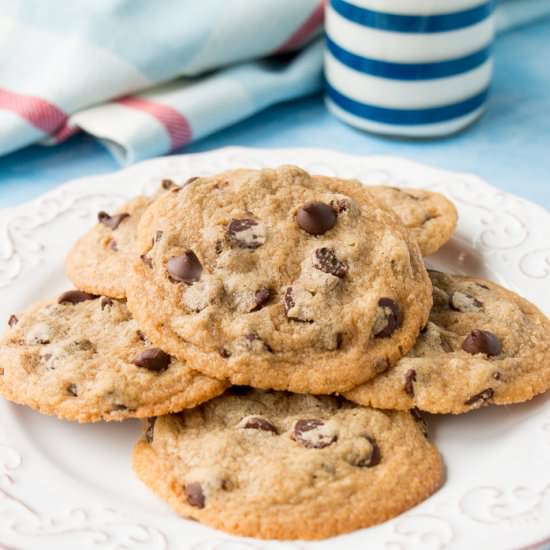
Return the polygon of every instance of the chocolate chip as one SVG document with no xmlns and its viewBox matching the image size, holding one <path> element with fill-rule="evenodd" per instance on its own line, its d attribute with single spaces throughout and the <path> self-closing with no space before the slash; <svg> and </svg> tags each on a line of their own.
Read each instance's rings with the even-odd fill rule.
<svg viewBox="0 0 550 550">
<path fill-rule="evenodd" d="M 158 231 L 157 230 L 153 239 L 153 244 L 159 242 L 161 239 L 163 235 L 163 231 L 159 230 Z"/>
<path fill-rule="evenodd" d="M 218 349 L 218 351 L 221 357 L 226 358 L 232 357 L 231 356 L 231 352 L 224 347 L 222 346 L 221 345 Z"/>
<path fill-rule="evenodd" d="M 184 488 L 186 499 L 189 504 L 194 507 L 201 508 L 201 509 L 205 507 L 205 496 L 200 483 L 196 482 L 192 482 L 186 484 Z"/>
<path fill-rule="evenodd" d="M 67 386 L 67 392 L 71 395 L 75 397 L 79 396 L 78 395 L 78 390 L 76 385 L 75 384 L 71 384 Z"/>
<path fill-rule="evenodd" d="M 128 407 L 126 405 L 118 403 L 117 403 L 115 404 L 114 404 L 111 410 L 114 411 L 124 411 L 128 410 Z"/>
<path fill-rule="evenodd" d="M 502 376 L 500 372 L 498 371 L 497 371 L 492 374 L 492 376 L 496 381 L 501 380 Z"/>
<path fill-rule="evenodd" d="M 475 312 L 479 311 L 483 308 L 483 304 L 473 296 L 459 291 L 454 291 L 451 296 L 449 303 L 451 309 L 465 313 L 470 312 Z"/>
<path fill-rule="evenodd" d="M 13 327 L 14 326 L 18 323 L 18 318 L 16 317 L 17 316 L 13 314 L 9 316 L 8 323 L 9 327 Z"/>
<path fill-rule="evenodd" d="M 469 406 L 475 404 L 479 402 L 485 403 L 493 398 L 494 394 L 494 390 L 492 388 L 488 388 L 469 398 L 464 404 Z"/>
<path fill-rule="evenodd" d="M 238 427 L 240 429 L 250 429 L 270 432 L 274 434 L 278 433 L 274 425 L 268 420 L 260 416 L 249 416 L 244 418 L 239 422 Z"/>
<path fill-rule="evenodd" d="M 379 315 L 374 326 L 374 336 L 382 338 L 391 336 L 395 330 L 401 327 L 403 319 L 400 306 L 393 300 L 386 297 L 384 297 L 378 300 Z"/>
<path fill-rule="evenodd" d="M 112 251 L 116 252 L 118 251 L 118 247 L 117 243 L 115 239 L 111 239 L 109 243 L 109 247 Z"/>
<path fill-rule="evenodd" d="M 259 288 L 255 293 L 255 307 L 250 311 L 257 311 L 263 307 L 269 300 L 271 296 L 271 291 L 267 288 Z"/>
<path fill-rule="evenodd" d="M 414 387 L 413 383 L 416 382 L 416 372 L 414 369 L 410 369 L 406 372 L 405 377 L 404 391 L 410 396 L 413 397 L 414 395 Z"/>
<path fill-rule="evenodd" d="M 236 245 L 241 248 L 256 249 L 265 243 L 265 234 L 263 228 L 256 219 L 249 218 L 245 218 L 243 219 L 232 219 L 228 225 L 227 230 L 230 240 Z"/>
<path fill-rule="evenodd" d="M 223 249 L 223 245 L 222 241 L 218 240 L 217 240 L 215 244 L 215 251 L 216 255 L 218 255 L 222 253 Z"/>
<path fill-rule="evenodd" d="M 286 314 L 288 315 L 288 313 L 294 306 L 295 308 L 295 303 L 293 295 L 293 291 L 292 287 L 287 287 L 283 296 L 283 306 Z"/>
<path fill-rule="evenodd" d="M 477 286 L 486 290 L 490 290 L 491 289 L 487 286 L 483 284 L 479 283 L 475 283 Z"/>
<path fill-rule="evenodd" d="M 358 459 L 352 464 L 357 467 L 364 467 L 368 468 L 373 467 L 379 464 L 381 460 L 381 453 L 378 445 L 375 439 L 371 436 L 365 435 L 364 437 L 368 440 L 371 445 L 372 450 L 369 456 Z"/>
<path fill-rule="evenodd" d="M 152 443 L 154 438 L 154 428 L 156 420 L 156 417 L 150 417 L 152 418 L 147 418 L 146 423 L 147 421 L 146 429 L 144 435 L 145 439 L 148 444 Z"/>
<path fill-rule="evenodd" d="M 326 423 L 319 419 L 300 419 L 295 424 L 293 430 L 292 438 L 296 441 L 300 442 L 305 448 L 314 448 L 318 449 L 326 447 L 330 445 L 336 441 L 336 435 L 329 432 L 324 434 L 322 429 Z"/>
<path fill-rule="evenodd" d="M 102 297 L 100 302 L 101 310 L 103 310 L 107 307 L 111 307 L 113 304 L 114 303 L 112 299 L 108 297 Z"/>
<path fill-rule="evenodd" d="M 153 262 L 151 258 L 144 254 L 139 256 L 144 265 L 151 269 L 153 268 Z"/>
<path fill-rule="evenodd" d="M 176 281 L 191 284 L 200 280 L 203 269 L 199 260 L 192 250 L 187 250 L 185 253 L 179 256 L 174 256 L 169 259 L 167 265 L 167 269 L 172 278 Z"/>
<path fill-rule="evenodd" d="M 343 333 L 338 332 L 337 334 L 336 332 L 336 349 L 341 349 L 342 347 L 344 337 Z"/>
<path fill-rule="evenodd" d="M 77 290 L 71 290 L 63 293 L 59 296 L 58 301 L 59 304 L 73 304 L 73 305 L 89 300 L 93 300 L 98 298 L 98 296 L 83 291 Z"/>
<path fill-rule="evenodd" d="M 133 359 L 132 363 L 137 366 L 153 371 L 157 372 L 165 370 L 169 366 L 171 359 L 170 355 L 167 354 L 158 348 L 149 348 L 140 353 Z"/>
<path fill-rule="evenodd" d="M 170 190 L 175 188 L 178 187 L 175 183 L 175 182 L 169 179 L 163 179 L 161 182 L 161 187 L 165 190 Z"/>
<path fill-rule="evenodd" d="M 263 340 L 257 333 L 253 332 L 248 332 L 244 337 L 245 340 L 250 343 L 256 342 L 260 342 L 263 346 L 263 347 L 266 351 L 271 352 L 273 351 L 271 347 L 266 343 Z"/>
<path fill-rule="evenodd" d="M 144 333 L 140 330 L 138 330 L 140 329 L 136 330 L 136 334 L 141 341 L 145 343 L 149 341 L 148 340 Z"/>
<path fill-rule="evenodd" d="M 482 353 L 488 356 L 495 356 L 500 354 L 502 350 L 502 346 L 500 341 L 496 335 L 488 331 L 473 329 L 464 340 L 462 344 L 462 349 L 467 352 L 473 355 Z"/>
<path fill-rule="evenodd" d="M 347 274 L 347 265 L 336 257 L 334 250 L 330 248 L 323 247 L 315 250 L 315 262 L 313 263 L 313 267 L 323 272 L 342 278 Z"/>
<path fill-rule="evenodd" d="M 122 221 L 131 215 L 127 213 L 121 213 L 111 216 L 107 213 L 103 211 L 98 213 L 98 221 L 104 225 L 112 229 L 112 230 L 116 230 L 119 226 Z"/>
<path fill-rule="evenodd" d="M 311 202 L 305 204 L 298 212 L 296 218 L 296 222 L 303 230 L 312 235 L 321 235 L 328 231 L 335 225 L 337 217 L 336 209 L 322 202 Z"/>
</svg>

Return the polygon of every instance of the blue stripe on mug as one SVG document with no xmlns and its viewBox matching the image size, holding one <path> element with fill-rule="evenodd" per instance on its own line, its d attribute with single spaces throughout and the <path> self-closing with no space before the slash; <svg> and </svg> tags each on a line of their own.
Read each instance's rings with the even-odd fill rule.
<svg viewBox="0 0 550 550">
<path fill-rule="evenodd" d="M 343 64 L 357 71 L 379 77 L 398 80 L 423 80 L 444 78 L 470 71 L 480 66 L 490 58 L 491 45 L 466 56 L 449 60 L 426 63 L 400 63 L 383 61 L 359 56 L 340 47 L 327 36 L 326 41 L 327 49 L 333 57 Z"/>
<path fill-rule="evenodd" d="M 483 105 L 488 95 L 489 88 L 485 89 L 476 95 L 457 103 L 421 109 L 395 109 L 366 104 L 352 99 L 340 93 L 325 80 L 326 95 L 340 108 L 356 116 L 373 121 L 400 126 L 425 125 L 443 122 L 464 116 L 474 111 Z"/>
<path fill-rule="evenodd" d="M 330 4 L 335 11 L 343 17 L 361 25 L 378 29 L 406 33 L 431 33 L 451 31 L 467 27 L 478 23 L 489 17 L 493 9 L 494 0 L 490 0 L 476 7 L 456 12 L 431 15 L 405 15 L 376 11 L 361 7 L 350 3 L 344 0 L 331 0 Z"/>
</svg>

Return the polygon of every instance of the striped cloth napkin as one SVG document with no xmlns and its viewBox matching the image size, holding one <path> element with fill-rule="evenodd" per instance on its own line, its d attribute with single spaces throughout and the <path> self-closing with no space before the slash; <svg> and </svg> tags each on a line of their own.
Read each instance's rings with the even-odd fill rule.
<svg viewBox="0 0 550 550">
<path fill-rule="evenodd" d="M 45 2 L 41 0 L 3 0 L 0 15 L 0 155 L 33 143 L 56 144 L 83 130 L 96 137 L 123 164 L 170 152 L 254 113 L 274 103 L 313 93 L 322 87 L 322 48 L 323 0 L 162 0 L 150 2 L 131 0 L 72 0 L 68 2 Z M 549 0 L 502 0 L 496 20 L 503 30 L 550 12 Z M 521 17 L 516 11 L 521 3 Z"/>
</svg>

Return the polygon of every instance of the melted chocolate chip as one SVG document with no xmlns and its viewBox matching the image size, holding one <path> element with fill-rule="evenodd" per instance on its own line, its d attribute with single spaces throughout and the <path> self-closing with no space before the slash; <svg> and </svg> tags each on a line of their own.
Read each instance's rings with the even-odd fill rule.
<svg viewBox="0 0 550 550">
<path fill-rule="evenodd" d="M 107 307 L 110 307 L 114 304 L 113 299 L 112 299 L 108 297 L 102 297 L 100 302 L 101 310 L 103 310 Z"/>
<path fill-rule="evenodd" d="M 165 370 L 170 365 L 171 357 L 163 351 L 158 348 L 149 348 L 140 353 L 133 359 L 132 363 L 137 366 L 153 371 L 157 372 Z"/>
<path fill-rule="evenodd" d="M 451 296 L 449 302 L 451 309 L 465 313 L 470 312 L 475 312 L 479 311 L 483 308 L 483 304 L 477 299 L 473 296 L 469 294 L 458 291 L 454 291 Z"/>
<path fill-rule="evenodd" d="M 245 218 L 243 219 L 232 219 L 228 225 L 227 230 L 230 240 L 236 245 L 241 248 L 256 249 L 265 243 L 265 235 L 259 226 L 259 222 L 257 220 L 250 218 Z M 257 231 L 253 228 L 258 227 Z"/>
<path fill-rule="evenodd" d="M 329 433 L 323 433 L 322 429 L 325 424 L 321 419 L 301 419 L 296 422 L 294 426 L 292 437 L 294 440 L 300 442 L 305 448 L 314 448 L 318 449 L 326 447 L 330 445 L 336 441 L 336 436 Z"/>
<path fill-rule="evenodd" d="M 238 426 L 241 429 L 249 429 L 265 431 L 270 432 L 274 434 L 278 433 L 276 428 L 271 422 L 264 418 L 259 416 L 252 416 L 243 419 Z"/>
<path fill-rule="evenodd" d="M 187 502 L 192 506 L 201 509 L 205 507 L 205 496 L 200 483 L 196 482 L 192 482 L 185 485 L 184 490 Z"/>
<path fill-rule="evenodd" d="M 141 341 L 145 343 L 149 340 L 147 338 L 145 335 L 140 329 L 136 330 L 136 334 Z"/>
<path fill-rule="evenodd" d="M 269 300 L 271 296 L 271 291 L 267 288 L 259 288 L 255 293 L 255 305 L 252 311 L 257 311 L 261 309 Z"/>
<path fill-rule="evenodd" d="M 167 269 L 170 275 L 175 281 L 182 282 L 189 284 L 199 281 L 203 270 L 201 263 L 195 254 L 192 250 L 187 250 L 185 253 L 179 256 L 174 256 L 169 259 L 167 265 Z"/>
<path fill-rule="evenodd" d="M 231 352 L 224 347 L 222 346 L 221 345 L 218 349 L 218 351 L 221 357 L 226 358 L 232 357 L 231 356 Z"/>
<path fill-rule="evenodd" d="M 315 250 L 315 260 L 313 264 L 313 267 L 325 273 L 331 274 L 342 279 L 347 273 L 347 265 L 336 257 L 334 250 L 330 248 L 323 247 Z"/>
<path fill-rule="evenodd" d="M 299 227 L 308 233 L 315 236 L 323 234 L 329 230 L 335 225 L 337 217 L 337 213 L 334 208 L 322 202 L 311 202 L 305 204 L 298 212 L 296 216 L 296 221 Z"/>
<path fill-rule="evenodd" d="M 148 444 L 152 443 L 154 438 L 154 428 L 156 420 L 156 417 L 150 417 L 152 418 L 147 418 L 146 423 L 147 421 L 146 428 L 144 435 L 145 439 Z"/>
<path fill-rule="evenodd" d="M 115 239 L 111 239 L 111 240 L 109 243 L 109 247 L 112 251 L 117 252 L 118 250 L 118 245 Z"/>
<path fill-rule="evenodd" d="M 381 328 L 377 328 L 375 323 L 375 331 L 374 336 L 377 337 L 382 338 L 391 336 L 395 330 L 402 326 L 403 318 L 400 306 L 393 300 L 384 296 L 378 301 L 378 305 L 381 310 L 382 320 L 383 324 Z"/>
<path fill-rule="evenodd" d="M 353 463 L 354 466 L 359 467 L 364 467 L 368 468 L 373 467 L 379 464 L 381 460 L 381 453 L 378 445 L 375 439 L 371 436 L 365 435 L 364 437 L 368 440 L 372 447 L 372 451 L 369 455 L 358 460 Z"/>
<path fill-rule="evenodd" d="M 67 392 L 71 395 L 75 397 L 79 396 L 78 395 L 78 390 L 76 385 L 74 384 L 69 384 L 67 387 Z"/>
<path fill-rule="evenodd" d="M 161 239 L 163 235 L 163 231 L 159 230 L 157 230 L 153 239 L 153 244 L 159 242 Z"/>
<path fill-rule="evenodd" d="M 89 300 L 93 300 L 98 298 L 98 296 L 83 291 L 77 290 L 71 290 L 63 293 L 59 296 L 58 301 L 59 304 L 73 304 L 73 305 Z"/>
<path fill-rule="evenodd" d="M 493 398 L 494 394 L 494 390 L 492 388 L 488 388 L 469 398 L 464 404 L 469 406 L 481 402 L 485 403 Z"/>
<path fill-rule="evenodd" d="M 283 296 L 283 306 L 286 314 L 288 315 L 288 313 L 294 306 L 295 308 L 295 303 L 293 295 L 293 291 L 292 287 L 287 287 Z"/>
<path fill-rule="evenodd" d="M 405 377 L 404 390 L 409 396 L 413 397 L 414 395 L 414 382 L 416 382 L 416 372 L 414 369 L 410 369 L 406 372 Z"/>
<path fill-rule="evenodd" d="M 428 436 L 428 431 L 426 422 L 422 416 L 420 411 L 418 408 L 414 407 L 409 411 L 414 420 L 418 423 L 421 430 L 423 434 L 427 439 Z"/>
<path fill-rule="evenodd" d="M 336 332 L 336 349 L 341 349 L 342 347 L 344 337 L 343 333 L 338 332 L 337 334 Z"/>
<path fill-rule="evenodd" d="M 130 217 L 130 214 L 126 213 L 121 213 L 111 216 L 106 212 L 102 211 L 98 213 L 98 221 L 104 225 L 112 229 L 112 230 L 116 230 L 124 219 Z"/>
<path fill-rule="evenodd" d="M 151 258 L 144 254 L 139 256 L 144 265 L 151 269 L 153 268 L 153 262 Z"/>
<path fill-rule="evenodd" d="M 114 411 L 125 411 L 129 410 L 127 406 L 123 404 L 119 403 L 115 404 L 114 404 L 111 410 Z"/>
<path fill-rule="evenodd" d="M 462 344 L 462 349 L 467 352 L 473 355 L 482 353 L 488 356 L 495 356 L 500 354 L 502 350 L 502 345 L 497 336 L 490 332 L 477 329 L 473 329 L 464 340 Z"/>
<path fill-rule="evenodd" d="M 8 326 L 11 327 L 15 326 L 18 322 L 18 318 L 15 315 L 11 314 L 8 320 Z"/>
</svg>

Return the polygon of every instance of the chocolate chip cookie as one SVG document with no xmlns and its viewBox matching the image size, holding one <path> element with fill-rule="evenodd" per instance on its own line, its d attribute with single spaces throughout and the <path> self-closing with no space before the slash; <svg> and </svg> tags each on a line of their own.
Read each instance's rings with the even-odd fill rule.
<svg viewBox="0 0 550 550">
<path fill-rule="evenodd" d="M 431 287 L 416 241 L 393 213 L 381 205 L 365 187 L 354 181 L 315 177 L 296 167 L 288 166 L 276 169 L 232 171 L 193 181 L 175 193 L 166 193 L 147 210 L 140 223 L 138 234 L 139 258 L 134 265 L 134 274 L 127 289 L 129 309 L 154 344 L 182 359 L 188 359 L 193 367 L 211 376 L 241 384 L 306 393 L 328 393 L 348 390 L 392 365 L 411 348 L 421 327 L 426 323 L 431 305 Z"/>
<path fill-rule="evenodd" d="M 384 186 L 368 187 L 375 196 L 395 212 L 406 227 L 413 233 L 419 244 L 422 254 L 426 256 L 434 253 L 450 239 L 456 227 L 458 215 L 453 203 L 441 194 L 421 189 L 388 187 Z"/>
<path fill-rule="evenodd" d="M 437 490 L 442 480 L 442 462 L 437 450 L 426 438 L 419 424 L 409 412 L 386 412 L 362 407 L 334 397 L 291 394 L 238 387 L 229 390 L 222 396 L 181 414 L 161 417 L 150 421 L 143 439 L 135 446 L 133 464 L 136 474 L 178 513 L 231 533 L 260 538 L 289 539 L 319 539 L 380 523 L 414 506 Z"/>
<path fill-rule="evenodd" d="M 132 417 L 139 418 L 171 412 L 194 406 L 221 393 L 227 385 L 195 371 L 151 344 L 140 330 L 130 314 L 124 301 L 92 295 L 78 290 L 71 290 L 55 299 L 34 305 L 22 313 L 10 316 L 8 332 L 0 342 L 0 394 L 12 401 L 60 418 L 82 422 L 105 420 L 121 420 Z"/>
<path fill-rule="evenodd" d="M 161 182 L 159 190 L 151 197 L 139 196 L 127 202 L 113 214 L 101 211 L 97 215 L 97 223 L 74 244 L 66 259 L 66 271 L 69 278 L 77 288 L 93 293 L 120 299 L 125 298 L 128 273 L 134 255 L 138 223 L 143 213 L 150 204 L 164 192 L 179 188 L 173 181 L 166 179 Z"/>
<path fill-rule="evenodd" d="M 431 270 L 434 298 L 434 304 L 428 324 L 412 350 L 393 367 L 372 380 L 345 394 L 347 398 L 362 404 L 383 408 L 405 410 L 413 407 L 434 413 L 462 413 L 490 404 L 510 404 L 525 401 L 550 388 L 550 321 L 533 305 L 526 300 L 494 283 L 469 276 L 448 275 Z"/>
</svg>

